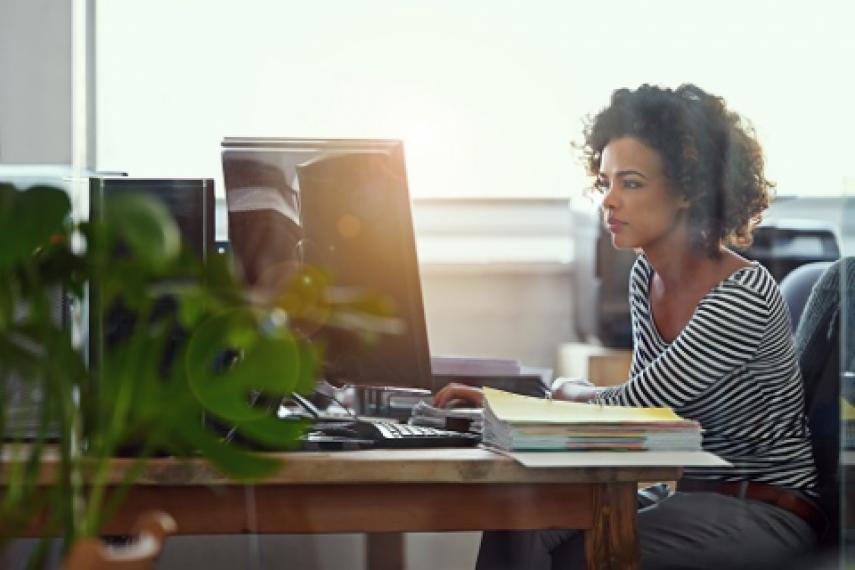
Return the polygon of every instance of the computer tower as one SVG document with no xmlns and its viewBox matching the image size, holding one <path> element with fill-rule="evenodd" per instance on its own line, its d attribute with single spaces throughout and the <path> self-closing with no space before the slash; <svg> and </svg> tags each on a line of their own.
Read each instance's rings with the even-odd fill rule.
<svg viewBox="0 0 855 570">
<path fill-rule="evenodd" d="M 103 221 L 105 202 L 109 197 L 125 194 L 138 194 L 150 197 L 162 203 L 173 216 L 180 231 L 183 243 L 203 261 L 215 252 L 215 209 L 214 184 L 212 179 L 151 179 L 121 177 L 117 178 L 91 178 L 89 187 L 90 209 L 90 221 Z M 88 359 L 90 368 L 97 369 L 103 360 L 103 355 L 116 343 L 128 337 L 134 327 L 134 315 L 117 303 L 106 306 L 99 284 L 95 282 L 89 284 L 88 307 Z M 174 351 L 177 344 L 184 341 L 183 331 L 176 330 L 170 338 L 170 345 L 164 349 L 167 355 Z M 166 297 L 158 301 L 161 310 L 169 310 L 175 303 Z"/>
</svg>

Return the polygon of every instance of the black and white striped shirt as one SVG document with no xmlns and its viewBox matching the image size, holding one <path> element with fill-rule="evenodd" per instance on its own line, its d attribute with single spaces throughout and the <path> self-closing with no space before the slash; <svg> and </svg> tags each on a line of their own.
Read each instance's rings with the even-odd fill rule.
<svg viewBox="0 0 855 570">
<path fill-rule="evenodd" d="M 740 269 L 712 289 L 699 303 L 695 313 L 676 339 L 669 344 L 662 339 L 653 321 L 649 298 L 649 287 L 654 271 L 648 260 L 641 254 L 633 267 L 630 278 L 630 297 L 634 351 L 629 382 L 602 391 L 596 401 L 607 404 L 651 407 L 668 406 L 684 417 L 697 420 L 703 428 L 703 448 L 733 463 L 733 468 L 685 468 L 686 477 L 726 480 L 751 480 L 811 492 L 816 484 L 816 474 L 804 409 L 803 387 L 791 336 L 788 313 L 777 285 L 771 275 L 758 262 Z"/>
</svg>

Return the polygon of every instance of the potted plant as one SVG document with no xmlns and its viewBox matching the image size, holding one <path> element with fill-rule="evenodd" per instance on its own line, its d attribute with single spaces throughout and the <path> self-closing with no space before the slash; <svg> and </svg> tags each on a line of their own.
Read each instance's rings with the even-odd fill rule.
<svg viewBox="0 0 855 570">
<path fill-rule="evenodd" d="M 0 183 L 0 379 L 16 378 L 38 410 L 37 430 L 23 438 L 9 429 L 6 405 L 0 405 L 0 431 L 6 435 L 0 449 L 8 460 L 0 498 L 0 541 L 14 537 L 37 513 L 46 513 L 45 535 L 62 535 L 65 552 L 78 538 L 95 536 L 121 502 L 122 493 L 106 494 L 111 457 L 132 446 L 137 467 L 129 471 L 125 489 L 152 453 L 201 454 L 223 472 L 239 480 L 259 479 L 277 467 L 280 461 L 233 444 L 199 420 L 203 415 L 239 430 L 243 440 L 268 448 L 289 448 L 306 428 L 301 422 L 280 422 L 267 411 L 251 405 L 253 395 L 279 396 L 313 389 L 319 360 L 318 349 L 297 331 L 296 323 L 329 318 L 338 311 L 371 312 L 371 303 L 349 306 L 331 304 L 323 293 L 327 283 L 322 272 L 303 270 L 294 275 L 286 289 L 268 305 L 247 302 L 226 256 L 213 256 L 204 264 L 182 247 L 177 227 L 163 205 L 140 196 L 123 196 L 107 201 L 102 222 L 72 223 L 69 195 L 61 189 L 43 186 L 22 190 Z M 92 301 L 103 309 L 119 308 L 132 319 L 131 331 L 113 342 L 93 366 L 87 365 L 85 348 L 79 338 L 50 313 L 51 299 L 59 288 L 77 305 L 98 285 Z M 38 474 L 47 453 L 59 454 L 59 469 L 50 487 L 39 487 Z M 36 568 L 47 554 L 46 541 L 31 563 Z"/>
</svg>

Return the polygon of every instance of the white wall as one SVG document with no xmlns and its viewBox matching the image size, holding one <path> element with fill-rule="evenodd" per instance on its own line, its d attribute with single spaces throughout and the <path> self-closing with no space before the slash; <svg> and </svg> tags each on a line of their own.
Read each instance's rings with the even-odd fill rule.
<svg viewBox="0 0 855 570">
<path fill-rule="evenodd" d="M 431 351 L 435 355 L 476 355 L 518 359 L 527 365 L 554 368 L 558 345 L 576 338 L 573 323 L 572 281 L 574 224 L 568 199 L 547 199 L 417 199 L 413 210 L 418 246 L 426 320 Z"/>
<path fill-rule="evenodd" d="M 554 266 L 528 267 L 510 265 L 473 270 L 466 268 L 422 268 L 423 295 L 431 352 L 436 355 L 475 355 L 517 359 L 528 365 L 555 369 L 558 345 L 576 339 L 573 323 L 571 272 L 568 267 Z"/>
<path fill-rule="evenodd" d="M 0 0 L 0 164 L 40 163 L 69 164 L 71 159 L 71 4 L 68 0 Z"/>
</svg>

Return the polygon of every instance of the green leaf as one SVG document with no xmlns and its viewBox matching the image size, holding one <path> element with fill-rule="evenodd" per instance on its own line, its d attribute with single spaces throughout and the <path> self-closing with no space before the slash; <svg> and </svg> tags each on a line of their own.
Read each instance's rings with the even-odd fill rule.
<svg viewBox="0 0 855 570">
<path fill-rule="evenodd" d="M 228 255 L 217 254 L 209 256 L 203 268 L 203 284 L 210 292 L 219 296 L 226 300 L 239 303 L 242 302 L 242 291 L 234 276 L 234 260 Z"/>
<path fill-rule="evenodd" d="M 278 331 L 277 333 L 261 336 L 251 349 L 247 351 L 231 372 L 236 380 L 245 384 L 248 388 L 260 390 L 268 393 L 283 394 L 289 393 L 296 388 L 299 368 L 299 355 L 295 338 L 287 331 Z"/>
<path fill-rule="evenodd" d="M 297 447 L 299 437 L 305 432 L 309 425 L 307 421 L 287 421 L 269 416 L 266 416 L 257 420 L 245 422 L 240 422 L 236 424 L 237 431 L 244 437 L 259 443 L 272 450 L 289 450 Z"/>
<path fill-rule="evenodd" d="M 191 336 L 185 358 L 185 366 L 190 387 L 196 397 L 203 406 L 220 417 L 234 421 L 251 419 L 260 417 L 261 411 L 255 410 L 248 405 L 249 388 L 230 373 L 234 369 L 216 365 L 229 351 L 239 352 L 250 349 L 257 335 L 255 316 L 248 310 L 233 310 L 213 317 L 202 323 Z"/>
<path fill-rule="evenodd" d="M 2 279 L 0 282 L 0 331 L 11 325 L 15 316 L 15 300 L 11 282 L 7 279 Z"/>
<path fill-rule="evenodd" d="M 13 210 L 18 191 L 14 185 L 7 183 L 0 182 L 0 220 L 7 221 L 10 217 Z"/>
<path fill-rule="evenodd" d="M 133 334 L 125 341 L 116 343 L 105 353 L 103 360 L 103 377 L 107 380 L 101 383 L 99 396 L 102 415 L 98 422 L 104 427 L 103 443 L 109 453 L 111 447 L 127 439 L 136 441 L 144 438 L 140 418 L 151 411 L 152 405 L 156 406 L 163 412 L 164 401 L 153 401 L 161 382 L 163 356 L 169 337 L 170 328 L 167 322 L 138 322 Z"/>
<path fill-rule="evenodd" d="M 217 469 L 229 476 L 239 480 L 257 480 L 270 475 L 278 469 L 281 463 L 280 459 L 273 457 L 266 457 L 249 452 L 240 448 L 235 445 L 226 443 L 206 431 L 199 425 L 198 418 L 187 417 L 180 420 L 178 428 L 190 439 L 206 458 L 212 462 Z"/>
<path fill-rule="evenodd" d="M 134 257 L 152 267 L 162 267 L 178 255 L 181 247 L 181 237 L 176 223 L 166 206 L 150 197 L 139 194 L 124 194 L 109 197 L 105 202 L 105 220 L 108 227 L 119 235 L 130 249 Z"/>
<path fill-rule="evenodd" d="M 197 287 L 191 287 L 180 292 L 177 296 L 179 300 L 178 311 L 178 318 L 181 325 L 187 328 L 191 328 L 206 316 L 206 312 L 209 307 L 210 300 L 205 291 Z"/>
<path fill-rule="evenodd" d="M 209 319 L 200 325 L 191 336 L 185 359 L 187 375 L 193 393 L 206 408 L 225 420 L 236 422 L 255 420 L 265 416 L 268 412 L 251 407 L 248 399 L 251 391 L 262 391 L 266 393 L 284 395 L 293 391 L 297 385 L 300 358 L 296 341 L 291 333 L 283 327 L 261 331 L 257 311 L 247 308 L 239 308 L 224 312 Z M 235 363 L 217 368 L 216 364 L 227 353 L 239 355 Z"/>
<path fill-rule="evenodd" d="M 71 203 L 67 193 L 58 188 L 43 186 L 36 186 L 23 191 L 17 191 L 12 185 L 0 184 L 0 269 L 21 261 L 28 257 L 41 246 L 47 245 L 53 235 L 63 235 L 65 224 L 71 211 Z"/>
<path fill-rule="evenodd" d="M 73 253 L 70 248 L 69 239 L 61 234 L 56 234 L 51 238 L 57 242 L 39 249 L 33 257 L 37 269 L 39 285 L 51 285 L 60 284 L 70 288 L 75 287 L 85 282 L 88 278 L 86 261 L 83 256 Z M 32 288 L 37 284 L 27 283 L 26 288 Z"/>
</svg>

